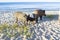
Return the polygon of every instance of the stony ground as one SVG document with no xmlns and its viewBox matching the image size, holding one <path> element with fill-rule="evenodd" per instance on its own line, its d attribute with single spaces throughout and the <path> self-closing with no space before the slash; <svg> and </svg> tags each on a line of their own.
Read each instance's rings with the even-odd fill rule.
<svg viewBox="0 0 60 40">
<path fill-rule="evenodd" d="M 52 20 L 54 21 L 50 21 L 40 22 L 38 23 L 33 26 L 31 26 L 34 31 L 34 33 L 30 39 L 27 40 L 60 40 L 60 23 L 57 21 Z M 4 35 L 0 37 L 0 38 L 5 40 L 6 38 L 6 40 L 11 39 L 6 36 L 7 35 L 2 34 L 0 35 Z M 16 40 L 22 40 L 22 39 L 19 35 L 16 37 L 13 38 Z M 4 37 L 5 36 L 7 37 Z"/>
<path fill-rule="evenodd" d="M 40 23 L 35 25 L 34 27 L 35 29 L 34 28 L 35 34 L 34 38 L 35 37 L 37 37 L 33 40 L 60 40 L 60 23 L 57 21 L 44 21 L 46 22 L 42 22 Z"/>
<path fill-rule="evenodd" d="M 32 27 L 33 30 L 34 31 L 34 33 L 31 38 L 28 38 L 27 40 L 60 40 L 60 24 L 59 21 L 56 20 L 47 20 L 45 19 L 41 21 L 41 20 L 39 21 L 40 22 L 35 24 L 35 25 L 30 25 L 30 27 Z M 5 16 L 2 16 L 0 17 L 0 25 L 1 23 L 6 22 L 7 19 L 7 22 L 10 22 L 12 24 L 14 22 L 14 19 L 13 19 L 14 18 L 12 14 L 9 15 L 9 14 L 5 14 Z M 8 36 L 5 35 L 0 33 L 0 40 L 10 40 L 11 38 L 8 37 Z M 19 34 L 17 34 L 14 38 L 12 38 L 12 40 L 22 40 L 22 38 L 19 36 Z M 10 17 L 13 17 L 13 18 L 10 18 Z M 6 17 L 8 15 L 8 17 Z M 11 21 L 11 20 L 13 20 Z M 5 17 L 5 18 L 4 17 Z M 8 17 L 9 17 L 9 18 Z"/>
</svg>

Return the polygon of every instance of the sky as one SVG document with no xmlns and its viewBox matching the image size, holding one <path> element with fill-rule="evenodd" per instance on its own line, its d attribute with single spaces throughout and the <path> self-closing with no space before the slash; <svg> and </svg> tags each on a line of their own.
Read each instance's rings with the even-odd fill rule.
<svg viewBox="0 0 60 40">
<path fill-rule="evenodd" d="M 60 2 L 60 0 L 0 0 L 0 2 Z"/>
<path fill-rule="evenodd" d="M 60 9 L 60 2 L 0 2 L 0 10 L 3 9 L 7 9 L 11 8 L 15 9 L 19 8 L 17 9 L 22 8 L 34 8 L 47 9 Z"/>
</svg>

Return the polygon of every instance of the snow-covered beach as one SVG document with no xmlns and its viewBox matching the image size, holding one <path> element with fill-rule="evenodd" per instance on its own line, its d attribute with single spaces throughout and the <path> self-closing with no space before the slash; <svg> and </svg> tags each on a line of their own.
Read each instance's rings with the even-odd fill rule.
<svg viewBox="0 0 60 40">
<path fill-rule="evenodd" d="M 27 39 L 28 40 L 60 40 L 60 24 L 58 20 L 52 20 L 45 18 L 42 19 L 44 20 L 39 20 L 39 22 L 34 25 L 31 25 L 32 29 L 33 29 L 34 33 L 31 38 Z M 12 13 L 6 13 L 2 14 L 1 12 L 0 20 L 0 24 L 7 22 L 8 23 L 13 24 L 15 20 L 15 19 Z M 0 40 L 9 40 L 11 39 L 7 36 L 3 34 L 0 34 Z M 22 40 L 22 38 L 17 34 L 18 35 L 11 40 Z"/>
</svg>

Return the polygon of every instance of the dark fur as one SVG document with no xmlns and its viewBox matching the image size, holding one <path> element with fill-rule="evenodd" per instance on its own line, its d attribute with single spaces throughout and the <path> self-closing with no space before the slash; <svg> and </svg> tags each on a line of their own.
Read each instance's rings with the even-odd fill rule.
<svg viewBox="0 0 60 40">
<path fill-rule="evenodd" d="M 35 18 L 30 17 L 30 15 L 28 15 L 26 19 L 27 19 L 27 23 L 29 21 L 35 21 Z"/>
<path fill-rule="evenodd" d="M 32 21 L 36 21 L 36 24 L 38 22 L 38 18 L 39 16 L 41 21 L 42 20 L 42 16 L 46 16 L 45 11 L 46 10 L 36 10 L 37 12 L 37 14 L 33 14 L 34 18 L 30 17 L 30 15 L 25 15 L 27 23 L 29 21 L 34 22 Z"/>
<path fill-rule="evenodd" d="M 37 23 L 38 21 L 39 16 L 41 21 L 42 20 L 42 16 L 46 16 L 45 11 L 46 10 L 34 10 L 37 11 L 37 14 L 33 13 L 34 18 L 35 17 Z"/>
</svg>

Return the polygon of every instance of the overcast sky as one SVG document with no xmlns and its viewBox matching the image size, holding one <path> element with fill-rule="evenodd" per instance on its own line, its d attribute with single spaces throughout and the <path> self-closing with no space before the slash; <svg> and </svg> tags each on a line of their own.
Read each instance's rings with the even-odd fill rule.
<svg viewBox="0 0 60 40">
<path fill-rule="evenodd" d="M 60 2 L 60 0 L 0 0 L 0 2 Z"/>
<path fill-rule="evenodd" d="M 13 8 L 35 8 L 48 9 L 60 9 L 60 2 L 0 2 L 0 9 Z"/>
</svg>

